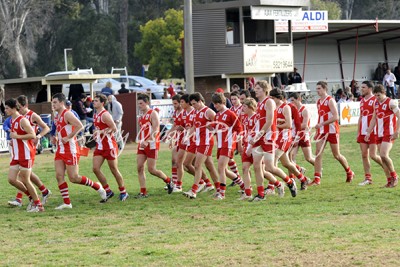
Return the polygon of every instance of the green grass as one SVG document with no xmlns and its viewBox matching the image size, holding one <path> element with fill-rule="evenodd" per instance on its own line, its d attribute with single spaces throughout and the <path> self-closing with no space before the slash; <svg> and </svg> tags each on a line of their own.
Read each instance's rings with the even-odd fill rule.
<svg viewBox="0 0 400 267">
<path fill-rule="evenodd" d="M 237 201 L 237 187 L 228 188 L 227 199 L 219 202 L 213 201 L 208 194 L 199 194 L 197 200 L 188 200 L 180 194 L 169 195 L 162 189 L 164 184 L 153 176 L 147 175 L 150 198 L 138 200 L 131 198 L 122 203 L 115 197 L 105 204 L 99 204 L 99 195 L 89 188 L 70 184 L 70 195 L 74 206 L 73 210 L 57 211 L 53 210 L 62 200 L 55 181 L 52 154 L 37 155 L 34 170 L 54 193 L 46 208 L 46 212 L 38 214 L 29 214 L 25 210 L 7 207 L 7 200 L 12 199 L 16 191 L 7 182 L 8 155 L 0 157 L 0 165 L 4 166 L 0 172 L 0 266 L 42 265 L 51 266 L 77 265 L 118 266 L 277 266 L 400 266 L 399 236 L 400 232 L 399 190 L 380 188 L 386 182 L 382 171 L 373 163 L 374 185 L 360 188 L 357 183 L 363 180 L 362 164 L 354 127 L 344 127 L 341 136 L 341 148 L 356 174 L 353 184 L 345 184 L 345 172 L 333 158 L 328 150 L 324 157 L 324 169 L 321 187 L 313 187 L 293 198 L 287 193 L 283 199 L 273 196 L 263 202 L 255 203 Z M 128 191 L 133 197 L 139 190 L 137 178 L 134 145 L 129 145 L 120 158 L 120 169 L 126 181 Z M 170 172 L 170 152 L 163 146 L 158 167 L 166 172 Z M 81 158 L 81 173 L 95 179 L 91 171 L 91 158 Z M 391 154 L 396 167 L 399 163 L 399 148 L 397 142 Z M 307 175 L 313 175 L 312 167 L 300 156 L 298 161 L 308 169 Z M 117 192 L 117 186 L 109 171 L 105 168 L 111 187 Z M 188 189 L 192 183 L 192 177 L 185 175 L 184 188 Z"/>
</svg>

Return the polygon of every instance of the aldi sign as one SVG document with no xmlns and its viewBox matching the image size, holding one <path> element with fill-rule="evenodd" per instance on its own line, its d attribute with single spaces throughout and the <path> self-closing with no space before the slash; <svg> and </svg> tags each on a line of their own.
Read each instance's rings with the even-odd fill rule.
<svg viewBox="0 0 400 267">
<path fill-rule="evenodd" d="M 292 32 L 328 32 L 328 11 L 301 11 L 300 16 L 296 19 L 292 20 Z M 275 20 L 275 28 L 276 32 L 288 32 L 288 20 Z"/>
</svg>

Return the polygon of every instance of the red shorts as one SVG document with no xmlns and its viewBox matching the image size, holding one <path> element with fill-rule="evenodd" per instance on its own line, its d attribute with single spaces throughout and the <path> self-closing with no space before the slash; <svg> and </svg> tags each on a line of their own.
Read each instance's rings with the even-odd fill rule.
<svg viewBox="0 0 400 267">
<path fill-rule="evenodd" d="M 67 165 L 69 165 L 74 166 L 79 164 L 80 154 L 76 153 L 69 153 L 65 154 L 57 153 L 56 151 L 55 157 L 55 161 L 60 160 L 61 160 Z"/>
<path fill-rule="evenodd" d="M 390 138 L 392 137 L 390 136 L 385 136 L 381 137 L 376 137 L 376 142 L 377 144 L 381 144 L 382 142 L 393 143 L 394 143 L 394 140 Z"/>
<path fill-rule="evenodd" d="M 225 156 L 231 159 L 232 159 L 234 154 L 233 151 L 234 151 L 233 149 L 225 148 L 218 148 L 217 151 L 217 158 L 218 160 L 220 156 Z"/>
<path fill-rule="evenodd" d="M 294 142 L 293 147 L 299 146 L 300 147 L 310 147 L 311 145 L 309 133 L 305 134 L 304 132 L 298 132 L 296 137 L 294 138 Z"/>
<path fill-rule="evenodd" d="M 182 141 L 178 143 L 180 144 L 178 145 L 179 149 L 186 150 L 187 150 L 187 145 L 183 142 Z"/>
<path fill-rule="evenodd" d="M 213 146 L 211 145 L 201 145 L 196 147 L 196 152 L 194 153 L 198 153 L 208 156 L 212 156 L 212 154 Z"/>
<path fill-rule="evenodd" d="M 243 151 L 243 154 L 242 152 L 241 157 L 242 163 L 247 162 L 251 163 L 251 164 L 253 163 L 253 159 L 252 155 L 248 156 L 247 157 L 246 151 Z"/>
<path fill-rule="evenodd" d="M 372 144 L 377 144 L 377 138 L 375 134 L 371 134 L 368 142 L 366 141 L 365 140 L 365 135 L 358 135 L 357 139 L 357 143 Z"/>
<path fill-rule="evenodd" d="M 291 147 L 292 145 L 292 139 L 285 140 L 283 139 L 279 139 L 276 141 L 277 149 L 278 149 L 286 153 Z"/>
<path fill-rule="evenodd" d="M 94 152 L 93 156 L 100 156 L 106 159 L 107 160 L 113 160 L 117 159 L 118 155 L 118 148 L 103 150 L 99 150 L 96 148 Z"/>
<path fill-rule="evenodd" d="M 11 160 L 10 165 L 11 166 L 17 166 L 17 165 L 22 168 L 29 169 L 31 169 L 32 168 L 34 163 L 34 159 L 29 159 L 31 160 Z"/>
<path fill-rule="evenodd" d="M 333 134 L 320 134 L 315 136 L 314 139 L 316 141 L 322 140 L 326 140 L 326 142 L 328 142 L 332 144 L 338 144 L 339 142 L 339 134 L 337 133 Z"/>
<path fill-rule="evenodd" d="M 267 153 L 272 154 L 274 153 L 276 149 L 276 146 L 275 142 L 271 141 L 265 141 L 267 142 L 262 142 L 261 147 L 263 151 L 263 152 Z"/>
<path fill-rule="evenodd" d="M 196 144 L 191 142 L 190 145 L 186 146 L 186 149 L 185 150 L 189 153 L 195 154 L 196 152 Z"/>
<path fill-rule="evenodd" d="M 148 146 L 143 149 L 139 149 L 139 145 L 138 147 L 137 151 L 137 155 L 145 155 L 147 158 L 156 159 L 158 158 L 158 149 L 150 149 L 149 146 Z"/>
</svg>

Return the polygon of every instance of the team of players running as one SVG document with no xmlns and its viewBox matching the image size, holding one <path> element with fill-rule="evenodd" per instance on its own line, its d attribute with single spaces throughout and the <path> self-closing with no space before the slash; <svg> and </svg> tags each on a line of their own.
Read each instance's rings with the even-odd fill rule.
<svg viewBox="0 0 400 267">
<path fill-rule="evenodd" d="M 212 101 L 216 109 L 217 113 L 205 105 L 204 99 L 200 93 L 173 96 L 174 114 L 174 125 L 166 136 L 172 150 L 172 179 L 156 167 L 160 142 L 159 123 L 158 113 L 149 107 L 150 101 L 147 95 L 138 95 L 138 107 L 141 112 L 139 119 L 140 131 L 138 135 L 137 164 L 140 192 L 135 198 L 148 198 L 144 168 L 146 163 L 150 173 L 164 181 L 169 194 L 173 192 L 182 192 L 182 180 L 185 170 L 194 176 L 194 181 L 190 190 L 182 194 L 194 200 L 199 192 L 215 191 L 214 200 L 224 200 L 226 191 L 227 177 L 240 187 L 240 200 L 261 201 L 265 199 L 265 195 L 275 194 L 275 189 L 281 197 L 285 194 L 284 186 L 276 177 L 282 178 L 294 198 L 297 194 L 296 177 L 301 181 L 301 191 L 312 185 L 320 185 L 322 174 L 322 157 L 325 146 L 329 143 L 335 159 L 339 161 L 346 173 L 346 182 L 352 182 L 354 174 L 339 148 L 339 131 L 337 106 L 335 100 L 327 94 L 328 87 L 326 82 L 318 82 L 316 88 L 319 98 L 317 102 L 318 116 L 314 138 L 310 136 L 310 113 L 301 101 L 301 96 L 297 93 L 290 94 L 288 102 L 284 92 L 279 89 L 272 89 L 268 82 L 262 80 L 257 82 L 254 88 L 258 103 L 244 92 L 231 94 L 233 108 L 227 109 L 225 96 L 221 93 L 212 94 Z M 52 108 L 57 114 L 55 121 L 57 129 L 53 142 L 57 142 L 57 150 L 55 154 L 55 169 L 59 188 L 64 201 L 57 209 L 72 208 L 67 184 L 64 178 L 66 170 L 70 182 L 91 187 L 99 193 L 103 202 L 114 196 L 100 167 L 106 159 L 119 187 L 120 200 L 124 201 L 128 198 L 123 179 L 118 169 L 118 148 L 114 135 L 117 129 L 110 115 L 104 107 L 108 99 L 103 95 L 97 95 L 94 99 L 94 107 L 96 111 L 94 118 L 96 148 L 93 155 L 93 171 L 101 183 L 96 183 L 84 176 L 78 174 L 80 149 L 76 141 L 76 136 L 83 128 L 82 124 L 65 106 L 66 100 L 64 94 L 55 94 L 52 99 Z M 380 85 L 374 86 L 370 81 L 364 81 L 361 88 L 363 97 L 360 104 L 360 114 L 357 141 L 360 145 L 365 176 L 360 185 L 367 185 L 372 183 L 369 157 L 382 167 L 387 178 L 386 187 L 395 187 L 399 181 L 389 154 L 394 140 L 398 138 L 400 113 L 396 102 L 386 97 L 384 88 Z M 8 202 L 14 206 L 22 206 L 22 197 L 25 193 L 31 199 L 27 209 L 30 212 L 44 211 L 44 205 L 51 193 L 32 171 L 35 154 L 35 145 L 41 137 L 48 133 L 49 129 L 37 114 L 29 110 L 26 96 L 21 96 L 16 100 L 11 98 L 5 102 L 7 115 L 12 117 L 11 134 L 11 158 L 9 174 L 9 182 L 19 190 L 15 200 Z M 315 172 L 313 182 L 304 176 L 305 169 L 295 164 L 296 154 L 301 147 L 307 161 L 314 165 Z M 236 147 L 242 157 L 243 178 L 238 174 L 236 163 L 233 158 Z M 257 189 L 254 197 L 252 192 L 250 168 L 253 165 Z M 215 135 L 217 140 L 217 155 L 218 165 L 215 169 L 212 155 Z M 316 155 L 314 159 L 311 150 L 311 140 L 316 142 Z M 42 201 L 38 196 L 33 184 L 37 186 L 42 193 Z M 214 184 L 208 179 L 203 169 L 204 164 Z M 288 171 L 288 176 L 278 165 L 278 160 Z M 268 180 L 268 186 L 264 188 L 264 179 Z M 36 135 L 37 127 L 42 130 Z"/>
</svg>

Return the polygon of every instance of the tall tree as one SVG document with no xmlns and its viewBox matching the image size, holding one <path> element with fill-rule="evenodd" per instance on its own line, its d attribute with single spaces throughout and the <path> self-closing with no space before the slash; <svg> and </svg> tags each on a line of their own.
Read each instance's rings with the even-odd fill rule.
<svg viewBox="0 0 400 267">
<path fill-rule="evenodd" d="M 311 0 L 311 9 L 316 10 L 327 10 L 328 12 L 328 18 L 331 20 L 337 20 L 341 18 L 341 8 L 339 4 L 337 2 L 333 1 L 313 0 Z"/>
<path fill-rule="evenodd" d="M 127 0 L 121 0 L 120 3 L 120 8 L 119 12 L 120 18 L 119 24 L 120 32 L 121 51 L 124 57 L 124 66 L 128 65 L 128 18 L 129 11 L 128 13 L 129 7 L 129 1 Z"/>
<path fill-rule="evenodd" d="M 35 44 L 37 39 L 37 35 L 41 35 L 46 25 L 47 18 L 43 16 L 46 11 L 49 16 L 52 12 L 52 1 L 38 0 L 15 0 L 11 1 L 7 0 L 0 0 L 0 47 L 6 51 L 11 59 L 17 66 L 18 72 L 18 77 L 27 78 L 26 61 L 30 59 L 30 56 L 35 55 Z"/>
<path fill-rule="evenodd" d="M 183 38 L 183 11 L 171 9 L 165 12 L 165 17 L 148 21 L 144 26 L 140 26 L 140 31 L 142 35 L 142 40 L 135 45 L 135 54 L 140 60 L 141 64 L 150 64 L 148 75 L 152 78 L 158 77 L 169 78 L 174 77 L 178 78 L 183 77 L 183 63 L 180 38 Z"/>
</svg>

